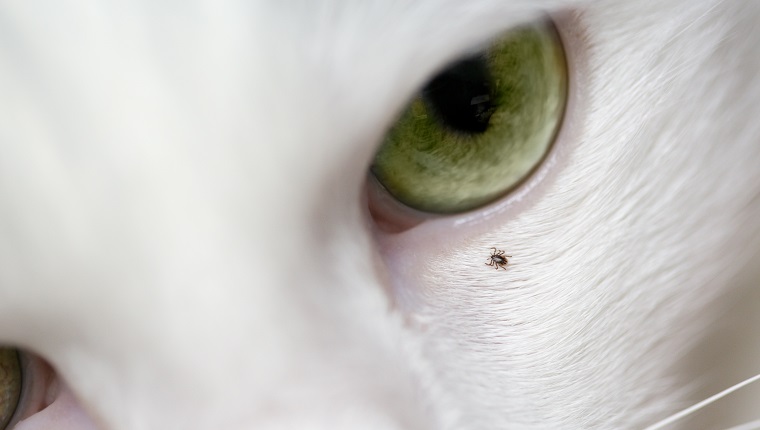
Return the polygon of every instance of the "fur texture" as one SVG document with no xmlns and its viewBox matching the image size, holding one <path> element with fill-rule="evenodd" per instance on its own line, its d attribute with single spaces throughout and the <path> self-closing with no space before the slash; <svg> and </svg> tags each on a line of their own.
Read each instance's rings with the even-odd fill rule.
<svg viewBox="0 0 760 430">
<path fill-rule="evenodd" d="M 344 1 L 67 2 L 26 0 L 4 2 L 0 14 L 0 342 L 31 350 L 50 362 L 64 382 L 51 404 L 18 425 L 16 430 L 407 429 L 509 429 L 642 428 L 698 399 L 698 384 L 720 371 L 692 365 L 710 351 L 708 330 L 760 275 L 754 263 L 760 256 L 760 81 L 760 6 L 757 2 L 500 0 Z M 366 209 L 366 170 L 381 138 L 407 100 L 436 70 L 512 26 L 547 13 L 557 22 L 570 62 L 571 99 L 564 125 L 550 157 L 529 181 L 501 202 L 465 215 L 431 219 L 396 234 L 378 228 Z M 494 245 L 512 255 L 509 270 L 496 272 L 482 266 Z M 739 334 L 748 324 L 740 320 L 725 330 Z"/>
</svg>

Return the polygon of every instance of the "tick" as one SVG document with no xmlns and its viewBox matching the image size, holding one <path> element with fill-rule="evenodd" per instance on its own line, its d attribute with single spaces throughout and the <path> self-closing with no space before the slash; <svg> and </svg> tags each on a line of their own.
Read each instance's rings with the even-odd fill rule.
<svg viewBox="0 0 760 430">
<path fill-rule="evenodd" d="M 513 257 L 509 255 L 505 255 L 504 256 L 505 252 L 501 250 L 497 250 L 496 248 L 490 248 L 493 250 L 489 258 L 489 262 L 485 263 L 485 265 L 492 266 L 497 270 L 501 267 L 505 270 L 508 263 L 508 258 Z"/>
</svg>

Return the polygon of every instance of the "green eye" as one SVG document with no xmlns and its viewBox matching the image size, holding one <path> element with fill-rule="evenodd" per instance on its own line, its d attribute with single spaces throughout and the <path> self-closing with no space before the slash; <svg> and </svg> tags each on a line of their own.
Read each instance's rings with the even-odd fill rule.
<svg viewBox="0 0 760 430">
<path fill-rule="evenodd" d="M 22 383 L 21 378 L 21 366 L 18 353 L 15 349 L 0 347 L 0 429 L 5 429 L 13 416 L 17 408 L 20 396 Z"/>
<path fill-rule="evenodd" d="M 396 199 L 412 208 L 432 213 L 455 213 L 470 210 L 491 202 L 503 196 L 528 176 L 545 156 L 553 141 L 564 111 L 567 89 L 567 76 L 564 52 L 554 28 L 550 23 L 539 23 L 514 30 L 493 44 L 487 51 L 459 61 L 435 77 L 414 100 L 389 133 L 373 162 L 372 171 L 378 180 Z"/>
</svg>

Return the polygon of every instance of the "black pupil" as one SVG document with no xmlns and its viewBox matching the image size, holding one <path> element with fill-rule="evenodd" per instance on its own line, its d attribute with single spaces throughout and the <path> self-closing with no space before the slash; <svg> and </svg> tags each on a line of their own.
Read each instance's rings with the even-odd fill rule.
<svg viewBox="0 0 760 430">
<path fill-rule="evenodd" d="M 490 119 L 495 109 L 492 95 L 491 80 L 486 59 L 482 56 L 478 56 L 459 61 L 435 77 L 423 90 L 423 97 L 428 107 L 444 125 L 462 133 L 477 134 L 485 132 L 488 127 Z"/>
</svg>

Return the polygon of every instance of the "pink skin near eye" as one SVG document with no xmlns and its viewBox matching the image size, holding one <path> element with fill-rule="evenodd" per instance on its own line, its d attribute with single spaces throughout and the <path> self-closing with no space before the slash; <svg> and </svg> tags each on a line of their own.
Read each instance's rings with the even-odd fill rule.
<svg viewBox="0 0 760 430">
<path fill-rule="evenodd" d="M 52 403 L 41 411 L 18 423 L 13 430 L 99 430 L 99 428 L 82 408 L 68 387 L 62 384 L 55 397 Z"/>
</svg>

